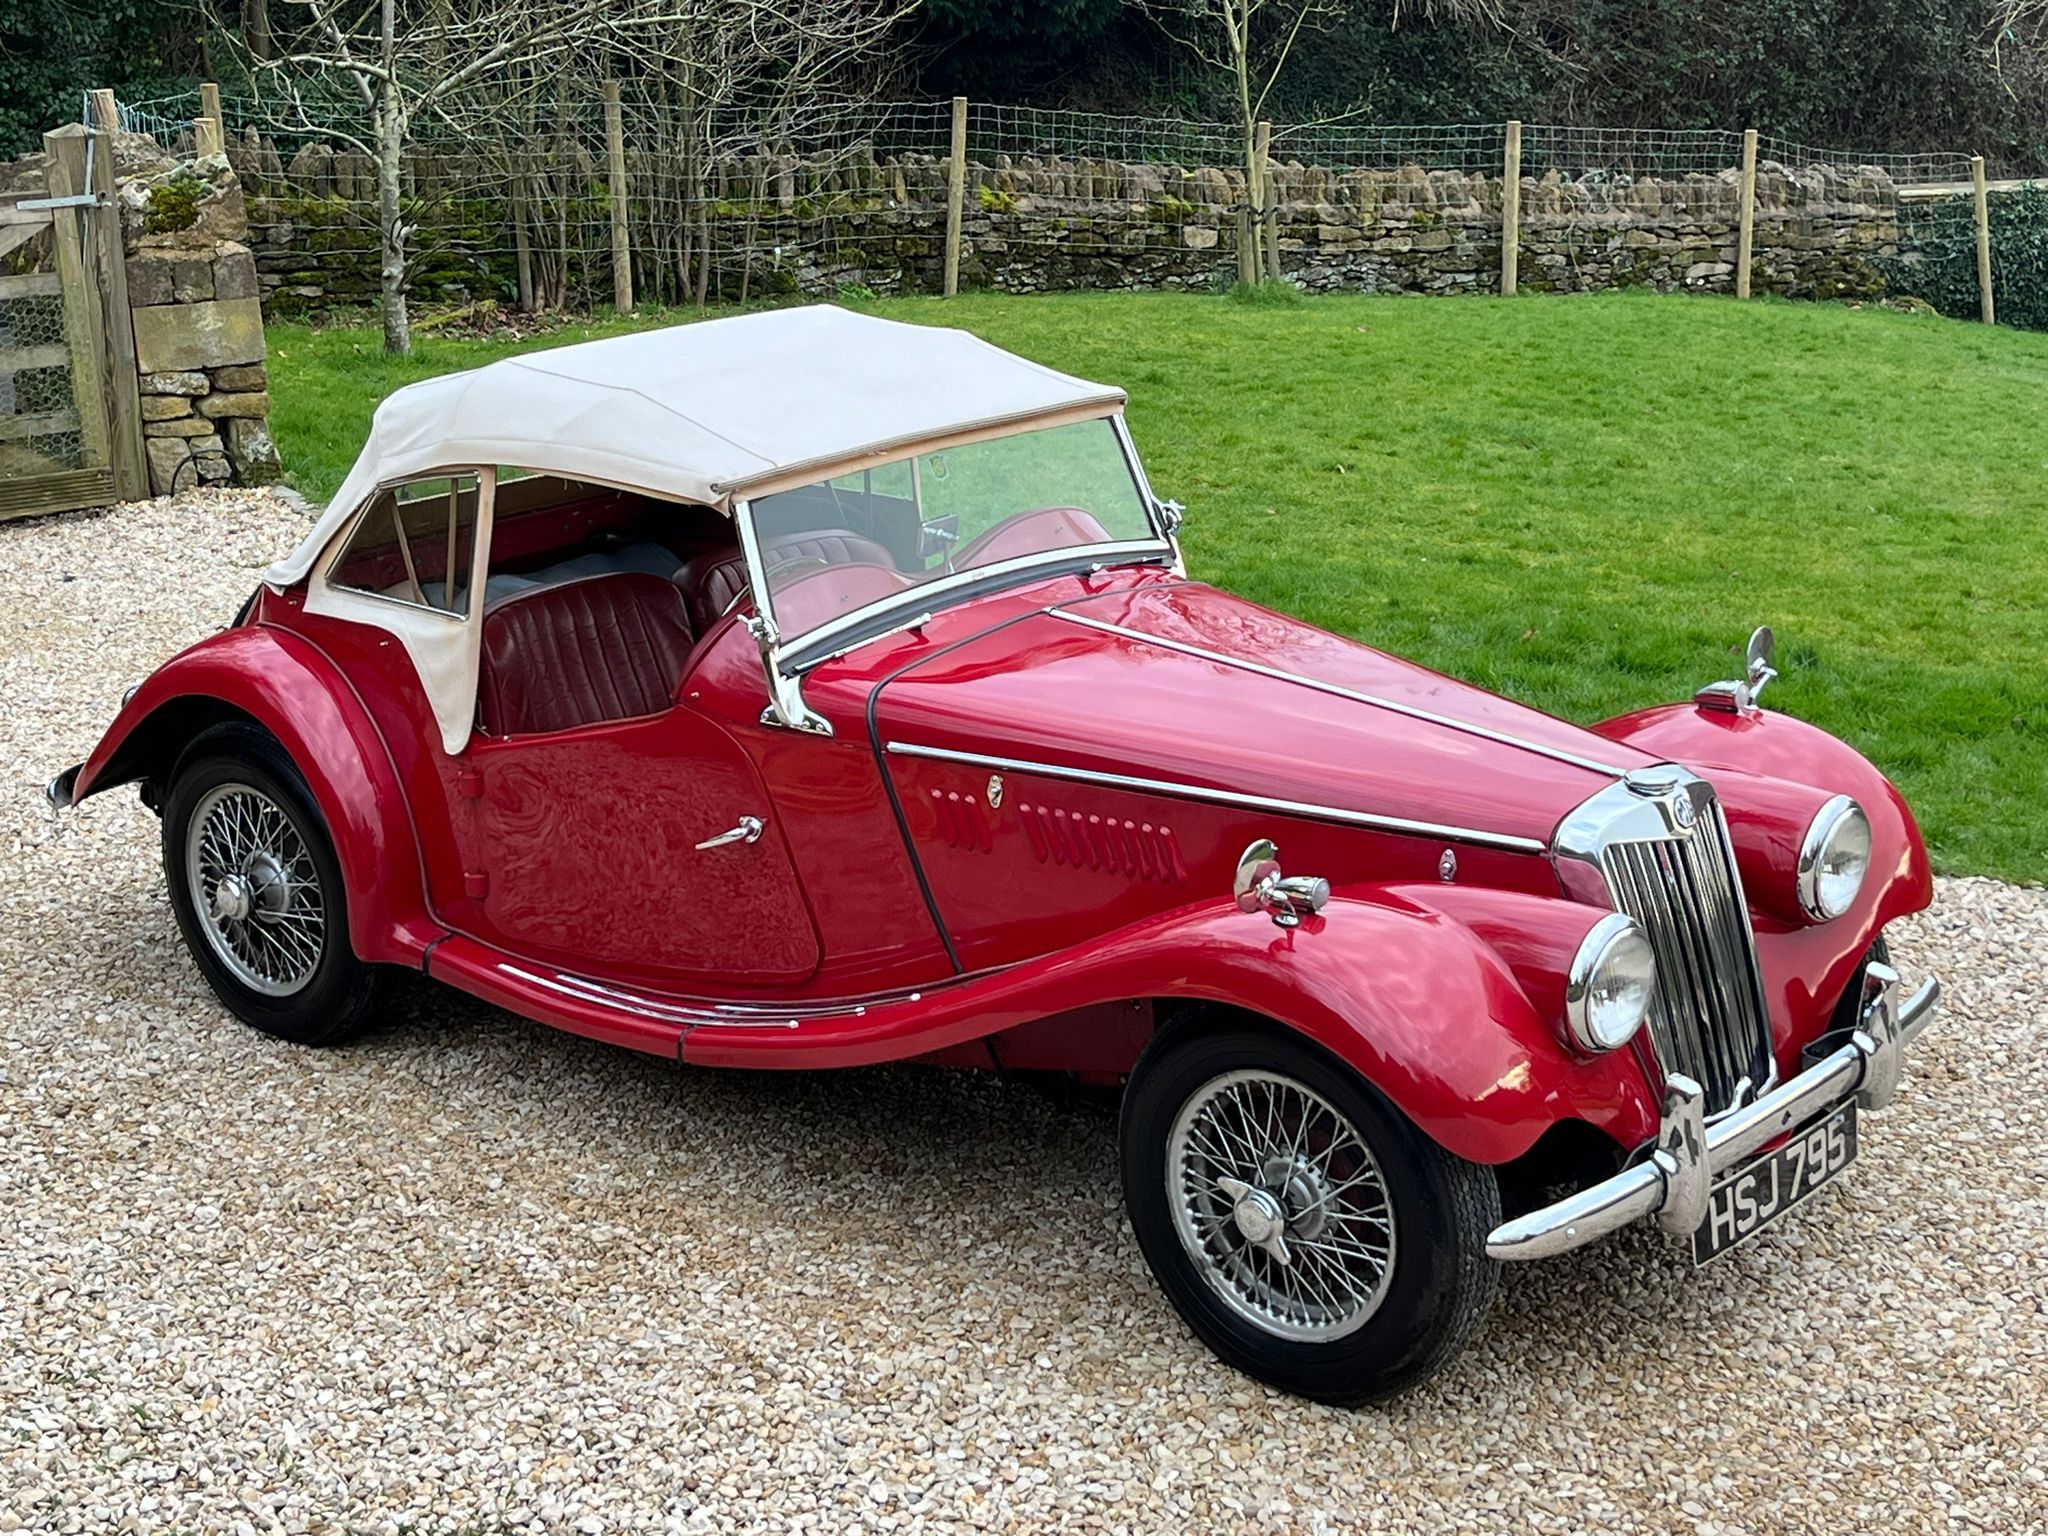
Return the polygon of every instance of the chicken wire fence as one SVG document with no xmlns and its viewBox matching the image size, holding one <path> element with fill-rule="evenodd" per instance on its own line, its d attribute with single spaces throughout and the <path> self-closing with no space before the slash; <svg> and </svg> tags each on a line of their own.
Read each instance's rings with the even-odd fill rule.
<svg viewBox="0 0 2048 1536">
<path fill-rule="evenodd" d="M 74 358 L 65 308 L 66 298 L 58 279 L 49 227 L 16 215 L 17 198 L 0 198 L 0 481 L 87 468 L 92 463 L 74 389 Z"/>
<path fill-rule="evenodd" d="M 1478 273 L 1487 240 L 1497 261 L 1508 125 L 1275 124 L 1271 131 L 1271 198 L 1248 196 L 1243 136 L 1233 124 L 970 103 L 964 113 L 963 267 L 968 281 L 1001 288 L 1193 286 L 1230 280 L 1248 207 L 1267 202 L 1286 274 L 1315 286 L 1478 287 L 1443 256 L 1388 277 L 1366 259 L 1389 243 L 1452 251 Z M 950 102 L 805 102 L 802 112 L 702 106 L 660 80 L 619 83 L 625 222 L 636 299 L 661 303 L 847 289 L 935 291 L 943 268 L 953 114 Z M 411 291 L 428 300 L 496 299 L 541 308 L 602 303 L 614 292 L 613 146 L 600 82 L 577 81 L 503 100 L 472 97 L 414 122 L 402 181 Z M 1520 129 L 1522 232 L 1542 247 L 1531 285 L 1572 288 L 1635 280 L 1721 282 L 1736 217 L 1744 135 L 1726 130 L 1609 129 L 1530 123 Z M 227 149 L 245 183 L 269 312 L 279 315 L 375 301 L 378 207 L 367 125 L 342 102 L 323 120 L 294 119 L 255 100 L 222 104 Z M 1758 219 L 1868 225 L 1867 266 L 1893 281 L 1961 270 L 1953 209 L 1910 191 L 1969 180 L 1967 154 L 1848 151 L 1759 136 Z M 120 104 L 121 127 L 189 148 L 196 93 Z M 1612 254 L 1650 230 L 1675 251 L 1655 269 L 1617 265 Z M 1944 276 L 1941 307 L 1963 305 Z"/>
</svg>

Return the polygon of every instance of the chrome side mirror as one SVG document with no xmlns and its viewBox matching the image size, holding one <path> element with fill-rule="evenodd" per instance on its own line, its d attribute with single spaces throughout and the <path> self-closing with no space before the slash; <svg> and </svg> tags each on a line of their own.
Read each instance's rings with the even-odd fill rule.
<svg viewBox="0 0 2048 1536">
<path fill-rule="evenodd" d="M 1755 711 L 1757 699 L 1766 685 L 1779 675 L 1772 664 L 1774 652 L 1774 635 L 1769 626 L 1759 626 L 1753 632 L 1746 647 L 1745 676 L 1740 680 L 1725 680 L 1706 685 L 1695 694 L 1694 701 L 1698 708 L 1719 712 L 1741 714 Z"/>
<path fill-rule="evenodd" d="M 1238 861 L 1232 893 L 1239 910 L 1248 913 L 1264 910 L 1279 928 L 1297 927 L 1305 916 L 1322 910 L 1331 895 L 1328 881 L 1321 877 L 1283 877 L 1275 844 L 1268 839 L 1259 839 L 1248 846 Z"/>
<path fill-rule="evenodd" d="M 1768 682 L 1776 678 L 1778 674 L 1772 664 L 1774 652 L 1774 633 L 1768 625 L 1762 625 L 1753 630 L 1746 649 L 1746 680 L 1751 703 L 1759 696 Z"/>
</svg>

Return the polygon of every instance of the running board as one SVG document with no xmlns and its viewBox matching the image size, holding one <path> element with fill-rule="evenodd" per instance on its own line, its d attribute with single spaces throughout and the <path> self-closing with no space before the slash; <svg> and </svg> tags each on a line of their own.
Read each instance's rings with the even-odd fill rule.
<svg viewBox="0 0 2048 1536">
<path fill-rule="evenodd" d="M 724 1001 L 633 989 L 522 960 L 458 934 L 436 945 L 428 959 L 427 974 L 483 1000 L 581 1036 L 697 1064 L 804 1068 L 868 1064 L 915 1055 L 930 1047 L 917 1043 L 933 1032 L 934 1015 L 958 1010 L 938 1008 L 939 992 L 920 989 L 849 999 L 780 1002 Z M 951 1002 L 976 983 L 954 979 L 944 985 Z M 988 1030 L 972 1027 L 959 1032 L 969 1039 Z"/>
</svg>

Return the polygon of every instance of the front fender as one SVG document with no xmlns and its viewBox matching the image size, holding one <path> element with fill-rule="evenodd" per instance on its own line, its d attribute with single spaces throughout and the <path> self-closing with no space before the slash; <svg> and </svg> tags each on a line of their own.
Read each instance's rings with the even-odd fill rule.
<svg viewBox="0 0 2048 1536">
<path fill-rule="evenodd" d="M 418 845 L 387 747 L 351 688 L 323 653 L 302 637 L 268 627 L 242 626 L 202 639 L 157 670 L 133 692 L 70 785 L 72 804 L 123 782 L 166 778 L 187 744 L 203 729 L 231 718 L 252 721 L 274 736 L 300 770 L 327 825 L 347 887 L 351 944 L 363 960 L 418 967 L 428 945 L 446 931 L 429 918 Z"/>
<path fill-rule="evenodd" d="M 1559 1120 L 1582 1119 L 1630 1147 L 1653 1135 L 1658 1117 L 1644 1076 L 1627 1050 L 1587 1061 L 1567 1052 L 1507 959 L 1465 922 L 1391 887 L 1353 887 L 1335 894 L 1323 911 L 1290 931 L 1228 905 L 1205 905 L 1160 915 L 1060 954 L 781 1030 L 700 1023 L 685 1035 L 681 1057 L 689 1064 L 760 1067 L 849 1066 L 927 1054 L 1056 1014 L 1129 998 L 1156 997 L 1214 1002 L 1266 1017 L 1304 1033 L 1349 1063 L 1440 1145 L 1469 1161 L 1496 1165 L 1522 1155 Z M 1555 915 L 1553 927 L 1580 935 L 1601 913 L 1556 899 L 1519 897 Z"/>
<path fill-rule="evenodd" d="M 1619 717 L 1593 727 L 1600 734 L 1704 773 L 1714 782 L 1727 810 L 1741 863 L 1745 892 L 1757 917 L 1755 939 L 1769 999 L 1780 1071 L 1789 1075 L 1797 1069 L 1801 1049 L 1830 1026 L 1832 1012 L 1875 938 L 1891 920 L 1927 908 L 1933 897 L 1932 872 L 1922 835 L 1902 796 L 1875 766 L 1847 743 L 1795 717 L 1763 711 L 1733 714 L 1671 704 Z M 1863 807 L 1872 827 L 1870 873 L 1850 910 L 1834 920 L 1814 924 L 1797 915 L 1793 893 L 1798 845 L 1808 815 L 1831 794 L 1849 794 Z"/>
</svg>

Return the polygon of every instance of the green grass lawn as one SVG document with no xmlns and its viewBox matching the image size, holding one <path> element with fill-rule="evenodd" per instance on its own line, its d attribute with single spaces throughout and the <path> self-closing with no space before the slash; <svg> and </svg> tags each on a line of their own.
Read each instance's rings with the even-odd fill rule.
<svg viewBox="0 0 2048 1536">
<path fill-rule="evenodd" d="M 1852 740 L 1898 781 L 1918 811 L 1940 869 L 2048 879 L 2048 674 L 2042 638 L 2048 583 L 2048 337 L 1868 309 L 1650 296 L 1437 300 L 1325 297 L 1285 306 L 1149 293 L 891 301 L 871 307 L 895 319 L 960 325 L 1046 364 L 1128 388 L 1131 426 L 1158 490 L 1189 505 L 1184 543 L 1193 574 L 1570 718 L 1586 720 L 1688 695 L 1698 683 L 1739 671 L 1739 646 L 1758 621 L 1775 625 L 1783 674 L 1767 702 Z M 429 339 L 406 361 L 385 361 L 373 329 L 272 328 L 273 427 L 287 466 L 309 495 L 330 494 L 355 456 L 375 402 L 399 384 L 515 351 L 512 343 Z M 542 345 L 622 329 L 603 320 L 553 333 Z"/>
</svg>

